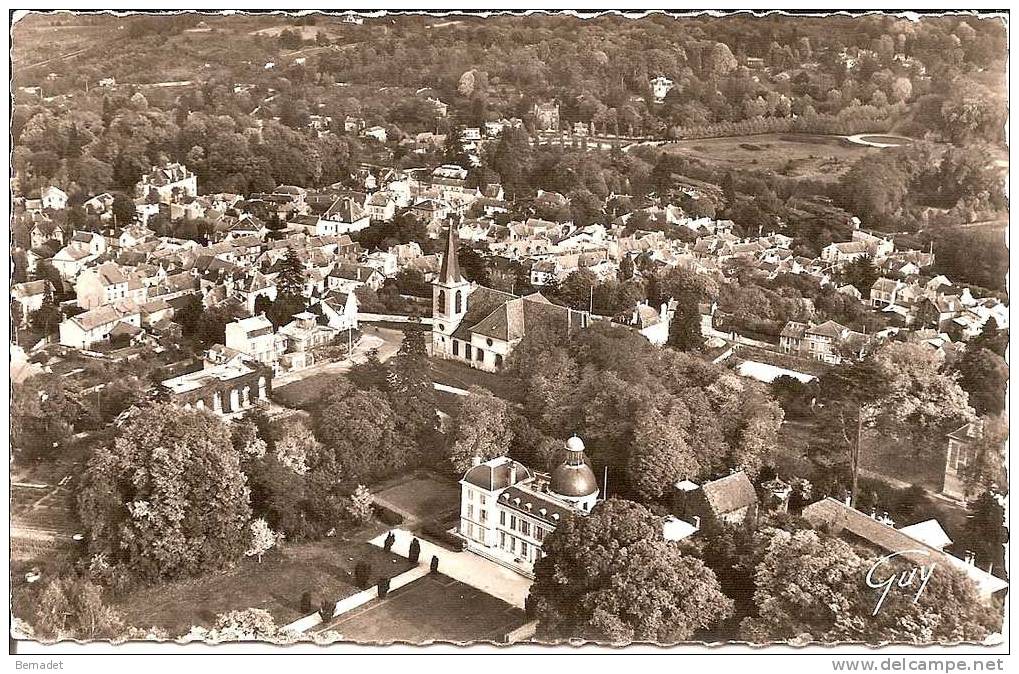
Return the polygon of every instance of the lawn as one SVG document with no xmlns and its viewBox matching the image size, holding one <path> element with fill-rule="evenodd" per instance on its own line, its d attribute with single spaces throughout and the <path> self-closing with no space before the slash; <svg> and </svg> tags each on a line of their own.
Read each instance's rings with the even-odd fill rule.
<svg viewBox="0 0 1019 674">
<path fill-rule="evenodd" d="M 861 467 L 907 484 L 919 484 L 934 493 L 941 489 L 944 470 L 943 460 L 939 458 L 932 459 L 926 456 L 917 457 L 911 444 L 897 441 L 884 437 L 869 437 L 865 436 L 861 452 Z"/>
<path fill-rule="evenodd" d="M 835 182 L 861 157 L 882 150 L 851 143 L 840 137 L 808 134 L 766 134 L 735 137 L 687 140 L 670 143 L 662 148 L 667 152 L 686 156 L 722 170 L 750 167 L 766 171 L 772 171 L 793 177 L 804 177 Z"/>
<path fill-rule="evenodd" d="M 338 600 L 358 592 L 353 575 L 355 565 L 362 560 L 371 561 L 374 575 L 392 577 L 414 566 L 404 558 L 363 542 L 327 539 L 318 542 L 285 545 L 280 551 L 268 554 L 261 563 L 253 558 L 246 558 L 229 571 L 152 588 L 141 588 L 113 604 L 129 624 L 141 627 L 159 626 L 175 637 L 184 634 L 194 625 L 211 626 L 219 613 L 250 608 L 259 608 L 269 611 L 280 626 L 302 617 L 301 595 L 309 590 L 316 605 L 324 598 Z"/>
<path fill-rule="evenodd" d="M 376 492 L 375 497 L 377 501 L 410 514 L 421 520 L 439 517 L 459 507 L 460 489 L 456 482 L 450 479 L 444 479 L 428 474 L 418 474 L 411 479 Z"/>
<path fill-rule="evenodd" d="M 453 360 L 435 358 L 431 360 L 433 381 L 453 387 L 465 389 L 475 386 L 487 389 L 496 396 L 514 403 L 520 403 L 521 391 L 514 377 L 505 373 L 492 373 L 479 370 Z"/>
<path fill-rule="evenodd" d="M 524 612 L 492 596 L 440 574 L 431 574 L 392 592 L 385 599 L 373 601 L 340 617 L 324 628 L 340 633 L 344 640 L 362 643 L 381 643 L 404 642 L 419 644 L 435 641 L 460 643 L 482 641 L 501 641 L 503 636 L 527 621 Z"/>
<path fill-rule="evenodd" d="M 278 387 L 273 388 L 272 396 L 273 400 L 286 407 L 297 409 L 307 409 L 315 404 L 322 396 L 329 386 L 345 375 L 325 372 L 318 374 Z"/>
</svg>

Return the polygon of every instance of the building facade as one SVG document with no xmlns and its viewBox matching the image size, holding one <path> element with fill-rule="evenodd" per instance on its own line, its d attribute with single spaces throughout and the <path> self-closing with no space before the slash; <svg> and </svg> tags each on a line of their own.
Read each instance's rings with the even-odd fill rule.
<svg viewBox="0 0 1019 674">
<path fill-rule="evenodd" d="M 598 501 L 600 493 L 596 478 L 586 458 L 584 443 L 574 435 L 565 445 L 565 460 L 549 475 L 536 472 L 508 457 L 499 457 L 482 463 L 479 459 L 465 474 L 461 482 L 461 508 L 458 532 L 466 542 L 468 550 L 508 567 L 527 577 L 533 577 L 533 564 L 542 557 L 542 541 L 568 516 L 586 516 Z"/>
</svg>

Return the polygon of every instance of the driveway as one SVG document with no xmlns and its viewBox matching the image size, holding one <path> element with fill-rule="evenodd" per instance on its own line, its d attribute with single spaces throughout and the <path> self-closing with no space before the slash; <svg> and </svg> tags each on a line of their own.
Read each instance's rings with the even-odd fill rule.
<svg viewBox="0 0 1019 674">
<path fill-rule="evenodd" d="M 439 572 L 463 583 L 502 600 L 518 608 L 523 609 L 533 581 L 495 563 L 469 552 L 452 552 L 419 537 L 421 548 L 419 561 L 426 564 L 430 562 L 433 555 L 439 558 Z M 414 535 L 404 529 L 393 529 L 396 540 L 391 551 L 406 557 Z M 368 542 L 374 545 L 383 548 L 387 532 Z"/>
</svg>

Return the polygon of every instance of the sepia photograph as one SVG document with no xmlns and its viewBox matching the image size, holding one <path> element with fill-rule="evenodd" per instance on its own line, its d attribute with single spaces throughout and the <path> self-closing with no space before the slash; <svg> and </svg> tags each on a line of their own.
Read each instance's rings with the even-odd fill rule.
<svg viewBox="0 0 1019 674">
<path fill-rule="evenodd" d="M 9 373 L 10 655 L 97 653 L 601 653 L 826 654 L 835 669 L 896 669 L 889 653 L 969 654 L 961 671 L 1001 671 L 1008 648 L 1009 14 L 1007 10 L 872 11 L 260 10 L 11 10 L 9 14 Z"/>
</svg>

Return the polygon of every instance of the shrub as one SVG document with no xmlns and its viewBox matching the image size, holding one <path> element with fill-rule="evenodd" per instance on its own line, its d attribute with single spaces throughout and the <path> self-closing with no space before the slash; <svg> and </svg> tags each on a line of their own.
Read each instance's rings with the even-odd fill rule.
<svg viewBox="0 0 1019 674">
<path fill-rule="evenodd" d="M 379 598 L 384 598 L 388 593 L 390 586 L 390 578 L 381 578 L 378 582 L 378 594 Z"/>
<path fill-rule="evenodd" d="M 319 611 L 320 615 L 324 621 L 331 620 L 334 614 L 337 602 L 335 600 L 323 599 Z"/>
<path fill-rule="evenodd" d="M 417 563 L 420 556 L 421 548 L 420 541 L 415 537 L 410 545 L 408 557 L 411 562 Z"/>
<path fill-rule="evenodd" d="M 433 555 L 430 565 L 430 571 L 433 573 L 437 573 L 439 565 L 439 560 L 437 556 Z"/>
<path fill-rule="evenodd" d="M 396 539 L 394 534 L 390 531 L 385 540 L 384 545 L 384 550 L 388 552 L 391 551 Z"/>
<path fill-rule="evenodd" d="M 301 613 L 305 615 L 311 613 L 313 609 L 312 596 L 310 591 L 305 591 L 301 597 Z"/>
</svg>

